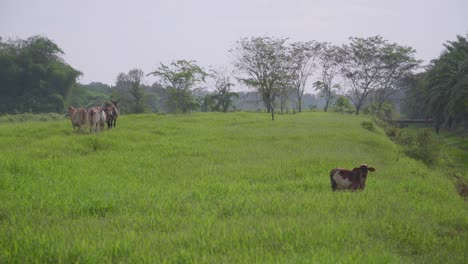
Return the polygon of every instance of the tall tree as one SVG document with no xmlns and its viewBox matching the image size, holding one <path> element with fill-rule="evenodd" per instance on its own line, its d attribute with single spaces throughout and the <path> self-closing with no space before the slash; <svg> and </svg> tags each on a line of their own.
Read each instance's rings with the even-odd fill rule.
<svg viewBox="0 0 468 264">
<path fill-rule="evenodd" d="M 234 97 L 238 98 L 238 94 L 232 91 L 232 88 L 235 84 L 231 82 L 231 78 L 223 68 L 218 70 L 213 70 L 211 75 L 215 81 L 215 94 L 211 97 L 216 101 L 215 108 L 217 111 L 222 110 L 223 112 L 227 112 L 229 108 L 232 104 L 232 98 Z"/>
<path fill-rule="evenodd" d="M 420 119 L 429 118 L 428 104 L 426 98 L 427 100 L 427 89 L 426 72 L 422 72 L 420 73 L 414 74 L 406 77 L 403 81 L 404 85 L 405 84 L 403 88 L 404 96 L 401 109 L 402 113 L 408 117 L 414 119 Z"/>
<path fill-rule="evenodd" d="M 194 89 L 197 84 L 205 82 L 205 79 L 208 74 L 204 69 L 197 65 L 195 61 L 178 60 L 173 62 L 169 65 L 165 65 L 161 63 L 159 67 L 154 71 L 148 74 L 155 76 L 160 79 L 161 82 L 166 85 L 169 93 L 169 103 L 173 112 L 181 112 L 185 113 L 195 109 L 198 103 L 196 101 L 193 97 L 192 89 Z"/>
<path fill-rule="evenodd" d="M 114 96 L 115 97 L 121 98 L 121 108 L 131 113 L 142 113 L 145 111 L 144 94 L 142 82 L 144 75 L 143 71 L 140 69 L 131 69 L 127 74 L 123 73 L 118 73 Z"/>
<path fill-rule="evenodd" d="M 410 47 L 401 46 L 395 43 L 389 44 L 386 43 L 382 48 L 382 58 L 383 68 L 381 80 L 377 86 L 375 92 L 377 103 L 377 110 L 380 114 L 383 103 L 389 99 L 389 97 L 402 90 L 405 85 L 405 81 L 412 72 L 421 62 L 414 57 L 416 51 Z"/>
<path fill-rule="evenodd" d="M 137 113 L 143 113 L 145 109 L 144 104 L 144 94 L 143 89 L 141 85 L 141 83 L 144 77 L 144 72 L 140 69 L 133 69 L 129 71 L 128 76 L 128 81 L 130 82 L 131 86 L 130 94 L 133 96 L 134 100 L 134 112 Z"/>
<path fill-rule="evenodd" d="M 316 91 L 320 91 L 321 95 L 325 98 L 325 104 L 324 111 L 327 112 L 336 90 L 341 86 L 333 83 L 336 76 L 339 72 L 340 66 L 342 59 L 343 52 L 340 48 L 329 43 L 324 42 L 326 43 L 322 43 L 318 61 L 318 65 L 321 70 L 320 81 L 315 81 L 314 86 Z"/>
<path fill-rule="evenodd" d="M 439 58 L 433 60 L 426 76 L 428 83 L 428 95 L 427 100 L 431 110 L 431 114 L 435 122 L 437 133 L 442 125 L 444 125 L 449 128 L 457 124 L 464 125 L 464 130 L 468 129 L 468 43 L 467 38 L 458 35 L 456 41 L 449 41 L 444 45 L 446 49 Z"/>
<path fill-rule="evenodd" d="M 4 42 L 0 38 L 0 92 L 2 95 L 0 98 L 0 112 L 4 113 L 27 112 L 60 112 L 64 111 L 64 99 L 75 84 L 77 79 L 81 73 L 65 63 L 62 57 L 63 51 L 52 41 L 46 37 L 38 36 L 34 36 L 24 40 L 11 40 Z"/>
<path fill-rule="evenodd" d="M 282 85 L 287 83 L 288 79 L 287 51 L 284 45 L 286 39 L 279 39 L 267 37 L 252 37 L 251 39 L 243 38 L 235 43 L 235 47 L 229 51 L 234 55 L 234 63 L 235 68 L 245 75 L 238 78 L 239 81 L 256 90 L 261 96 L 268 112 L 271 113 L 272 120 L 274 120 L 275 106 L 275 100 L 278 95 L 279 89 Z"/>
<path fill-rule="evenodd" d="M 301 112 L 302 110 L 302 98 L 304 94 L 307 82 L 309 78 L 313 73 L 316 67 L 316 60 L 320 53 L 321 44 L 314 41 L 310 41 L 306 42 L 296 42 L 291 44 L 289 48 L 288 60 L 289 62 L 289 76 L 291 84 L 291 87 L 294 91 L 298 100 L 298 111 Z M 283 99 L 286 92 L 287 93 L 289 89 L 283 89 Z M 289 97 L 289 94 L 286 95 Z"/>
<path fill-rule="evenodd" d="M 407 78 L 403 108 L 404 113 L 410 117 L 425 118 L 432 118 L 437 133 L 443 127 L 460 130 L 464 132 L 468 131 L 468 34 L 466 37 L 458 36 L 455 41 L 449 41 L 444 45 L 445 49 L 439 57 L 431 61 L 430 65 L 426 69 L 426 71 Z"/>
<path fill-rule="evenodd" d="M 278 90 L 277 96 L 279 103 L 279 107 L 280 113 L 283 113 L 286 109 L 287 104 L 289 99 L 294 92 L 298 92 L 297 91 L 291 83 L 285 82 L 287 83 L 282 83 L 278 86 L 277 90 Z M 302 94 L 301 97 L 302 99 Z M 300 105 L 300 100 L 299 103 Z"/>
<path fill-rule="evenodd" d="M 341 72 L 350 89 L 348 92 L 347 96 L 353 103 L 356 109 L 356 114 L 358 115 L 368 95 L 373 91 L 378 88 L 383 79 L 385 68 L 383 57 L 384 49 L 387 43 L 381 36 L 373 36 L 375 37 L 363 38 L 350 37 L 350 45 L 344 45 L 343 48 L 343 63 L 341 63 Z"/>
</svg>

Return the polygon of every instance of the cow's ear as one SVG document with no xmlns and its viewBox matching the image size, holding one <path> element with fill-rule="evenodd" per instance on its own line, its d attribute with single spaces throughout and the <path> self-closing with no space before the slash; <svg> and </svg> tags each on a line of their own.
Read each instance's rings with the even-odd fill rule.
<svg viewBox="0 0 468 264">
<path fill-rule="evenodd" d="M 376 171 L 375 168 L 371 167 L 368 167 L 368 170 L 372 172 Z"/>
<path fill-rule="evenodd" d="M 354 173 L 358 173 L 359 174 L 360 173 L 360 169 L 359 168 L 355 168 L 351 171 Z"/>
</svg>

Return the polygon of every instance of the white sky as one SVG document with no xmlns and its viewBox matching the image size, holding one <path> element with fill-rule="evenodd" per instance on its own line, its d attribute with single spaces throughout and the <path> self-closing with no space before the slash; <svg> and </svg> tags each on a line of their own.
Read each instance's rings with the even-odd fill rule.
<svg viewBox="0 0 468 264">
<path fill-rule="evenodd" d="M 176 59 L 196 60 L 200 66 L 209 67 L 229 66 L 232 60 L 228 51 L 240 37 L 265 36 L 286 37 L 293 41 L 327 41 L 336 44 L 346 43 L 349 37 L 367 37 L 379 34 L 389 41 L 417 49 L 417 58 L 426 62 L 439 56 L 446 40 L 455 40 L 457 35 L 466 35 L 468 31 L 468 0 L 264 0 L 128 0 L 0 0 L 0 35 L 5 39 L 26 38 L 38 34 L 51 38 L 65 53 L 64 60 L 84 75 L 78 80 L 83 83 L 97 81 L 113 85 L 119 72 L 127 73 L 130 69 L 139 68 L 147 73 L 157 68 L 160 62 L 167 64 Z M 147 78 L 146 83 L 150 84 L 155 80 Z"/>
</svg>

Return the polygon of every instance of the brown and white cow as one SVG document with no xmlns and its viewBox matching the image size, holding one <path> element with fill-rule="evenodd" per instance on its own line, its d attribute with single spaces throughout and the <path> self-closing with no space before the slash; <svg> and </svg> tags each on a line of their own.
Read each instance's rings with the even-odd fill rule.
<svg viewBox="0 0 468 264">
<path fill-rule="evenodd" d="M 87 120 L 87 113 L 85 109 L 83 108 L 76 108 L 72 106 L 71 105 L 68 109 L 68 114 L 70 117 L 73 129 L 76 130 L 76 128 L 78 128 L 77 132 L 84 132 Z"/>
<path fill-rule="evenodd" d="M 374 172 L 375 168 L 366 166 L 368 164 L 363 164 L 359 167 L 351 170 L 346 169 L 338 168 L 333 169 L 330 173 L 331 187 L 333 191 L 340 189 L 363 190 L 365 187 L 365 183 L 367 178 L 368 172 Z"/>
</svg>

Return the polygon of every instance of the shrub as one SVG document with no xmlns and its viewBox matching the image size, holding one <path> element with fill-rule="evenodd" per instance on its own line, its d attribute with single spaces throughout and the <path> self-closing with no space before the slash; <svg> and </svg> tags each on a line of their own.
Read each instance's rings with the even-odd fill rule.
<svg viewBox="0 0 468 264">
<path fill-rule="evenodd" d="M 405 154 L 415 159 L 420 160 L 429 165 L 433 164 L 438 161 L 439 157 L 439 152 L 440 148 L 437 142 L 433 136 L 430 129 L 426 128 L 419 131 L 418 132 L 414 140 L 412 140 L 414 143 L 405 148 Z"/>
<path fill-rule="evenodd" d="M 374 115 L 380 119 L 385 120 L 391 120 L 393 115 L 395 111 L 395 106 L 390 102 L 384 102 L 381 107 L 380 111 L 379 111 L 377 103 L 374 103 L 363 109 L 363 113 L 366 114 L 370 114 Z"/>
<path fill-rule="evenodd" d="M 338 97 L 335 102 L 335 106 L 334 111 L 337 112 L 347 113 L 351 114 L 354 113 L 354 109 L 351 105 L 349 101 L 346 97 L 340 96 L 342 97 Z"/>
<path fill-rule="evenodd" d="M 386 135 L 391 138 L 395 138 L 399 136 L 400 136 L 401 132 L 400 129 L 394 126 L 386 126 L 384 130 L 385 130 Z"/>
<path fill-rule="evenodd" d="M 368 131 L 374 132 L 375 130 L 375 128 L 372 122 L 370 121 L 363 121 L 362 123 L 361 121 L 361 126 L 365 129 L 370 130 Z"/>
</svg>

